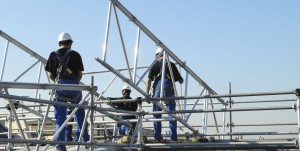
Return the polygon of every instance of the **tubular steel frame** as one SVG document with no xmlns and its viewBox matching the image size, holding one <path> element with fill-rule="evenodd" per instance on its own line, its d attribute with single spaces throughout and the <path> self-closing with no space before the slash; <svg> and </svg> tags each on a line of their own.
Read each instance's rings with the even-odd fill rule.
<svg viewBox="0 0 300 151">
<path fill-rule="evenodd" d="M 7 134 L 7 138 L 0 138 L 0 144 L 6 144 L 5 150 L 11 150 L 24 147 L 27 150 L 32 150 L 28 144 L 36 144 L 35 150 L 38 151 L 41 144 L 48 144 L 41 150 L 46 150 L 52 144 L 61 144 L 77 146 L 76 150 L 80 150 L 80 145 L 87 145 L 91 151 L 98 147 L 113 147 L 126 149 L 130 150 L 135 149 L 141 150 L 149 148 L 172 148 L 205 149 L 258 149 L 262 148 L 277 149 L 294 149 L 299 148 L 298 144 L 300 136 L 300 90 L 276 92 L 247 93 L 231 94 L 231 84 L 229 94 L 218 94 L 187 66 L 186 62 L 182 61 L 163 43 L 117 0 L 109 0 L 108 13 L 106 25 L 105 38 L 103 48 L 102 59 L 96 58 L 97 62 L 107 69 L 107 71 L 99 71 L 87 72 L 83 74 L 112 73 L 114 76 L 105 89 L 100 93 L 98 93 L 92 76 L 90 85 L 80 85 L 50 84 L 50 79 L 47 77 L 49 83 L 40 83 L 41 79 L 42 67 L 45 66 L 46 59 L 0 30 L 0 34 L 6 41 L 1 69 L 0 80 L 0 98 L 7 100 L 9 104 L 10 111 L 6 114 L 1 114 L 0 116 L 6 116 L 6 119 L 0 118 L 0 121 L 8 121 L 8 131 L 0 134 Z M 138 58 L 141 33 L 147 35 L 155 44 L 164 50 L 160 53 L 164 55 L 163 63 L 163 67 L 167 66 L 171 71 L 170 62 L 170 58 L 184 70 L 186 74 L 185 79 L 184 96 L 178 95 L 175 84 L 174 77 L 171 78 L 175 89 L 176 97 L 168 98 L 151 98 L 139 84 L 142 82 L 149 70 L 154 65 L 156 58 L 152 62 L 150 66 L 138 66 Z M 232 114 L 235 112 L 248 111 L 264 111 L 267 110 L 297 110 L 298 123 L 280 123 L 240 124 L 233 125 L 236 127 L 249 126 L 275 126 L 298 125 L 298 130 L 290 132 L 233 132 Z M 51 105 L 58 105 L 76 108 L 65 121 L 62 127 L 75 122 L 68 122 L 79 108 L 85 108 L 87 113 L 84 121 L 89 121 L 90 142 L 64 142 L 54 141 L 54 139 L 62 129 L 61 127 L 57 132 L 44 129 L 46 122 L 56 123 L 54 117 L 49 116 Z M 143 126 L 143 122 L 165 121 L 177 120 L 180 124 L 177 129 L 184 129 L 192 134 L 178 134 L 179 137 L 206 137 L 216 136 L 220 139 L 216 142 L 204 143 L 157 144 L 150 144 L 142 141 L 142 136 L 153 137 L 153 134 L 143 134 L 143 130 L 150 127 Z M 9 44 L 13 44 L 33 57 L 38 60 L 18 76 L 13 82 L 3 81 Z M 107 58 L 108 44 L 110 30 L 111 10 L 112 8 L 115 16 L 119 34 L 126 63 L 126 68 L 116 69 L 106 62 Z M 239 97 L 279 95 L 290 95 L 295 93 L 298 99 L 274 100 L 246 101 L 236 103 L 294 102 L 297 104 L 293 106 L 253 107 L 243 108 L 232 108 L 232 97 Z M 117 11 L 119 11 L 127 17 L 137 26 L 136 45 L 135 43 L 133 67 L 130 67 L 120 23 Z M 107 100 L 102 96 L 115 80 L 117 77 L 129 85 L 143 97 L 135 99 L 121 100 Z M 123 123 L 130 127 L 132 122 L 137 122 L 130 144 L 102 143 L 96 142 L 95 139 L 100 138 L 111 140 L 121 137 L 117 135 L 109 135 L 107 130 L 112 129 L 108 125 L 119 123 Z M 86 95 L 79 104 L 75 104 L 56 102 L 52 101 L 54 92 L 56 89 L 87 91 Z M 240 135 L 275 135 L 279 136 L 292 135 L 299 135 L 292 141 L 274 141 L 264 142 L 257 140 L 237 142 L 232 140 L 232 136 L 237 136 Z M 124 102 L 138 102 L 138 111 L 135 112 L 102 107 L 101 104 L 119 103 Z M 18 82 L 21 77 L 38 64 L 40 63 L 36 83 Z M 199 90 L 202 90 L 199 96 L 188 96 L 188 89 L 189 75 L 200 85 Z M 26 120 L 37 121 L 43 121 L 38 131 L 23 130 L 20 121 L 27 121 Z M 35 90 L 34 97 L 30 98 L 21 96 L 13 95 L 8 92 L 12 89 L 28 89 Z M 169 100 L 177 100 L 179 110 L 175 111 L 169 111 L 161 102 Z M 192 125 L 189 117 L 193 114 L 203 114 L 203 121 L 202 125 Z M 155 104 L 163 110 L 156 112 L 142 110 L 147 107 L 146 102 Z M 49 99 L 43 99 L 38 97 L 39 90 L 52 90 Z M 171 114 L 173 118 L 150 119 L 153 114 Z M 44 132 L 52 132 L 54 136 L 50 141 L 42 140 Z M 125 116 L 135 115 L 139 118 L 130 120 L 121 120 L 117 117 L 121 115 Z M 105 130 L 105 136 L 98 136 L 94 134 L 94 130 Z M 213 113 L 213 125 L 208 125 L 208 113 Z M 27 111 L 16 112 L 16 100 L 22 100 L 23 103 L 19 102 L 17 106 Z M 216 115 L 217 111 L 223 113 L 222 122 L 218 122 Z M 12 124 L 14 120 L 20 130 L 19 132 L 12 131 Z M 214 127 L 216 133 L 209 132 L 208 127 Z M 144 70 L 142 77 L 137 74 L 139 69 Z M 39 103 L 39 105 L 26 105 L 27 102 L 32 102 Z M 225 115 L 228 111 L 230 123 L 226 125 L 227 116 Z M 35 111 L 35 107 L 43 108 L 46 111 Z M 22 139 L 16 139 L 11 136 L 19 134 Z M 188 100 L 195 100 L 195 104 L 189 104 Z M 32 133 L 38 134 L 36 138 L 30 137 Z M 129 76 L 125 76 L 121 71 L 127 71 Z M 23 114 L 30 115 L 27 117 L 18 117 Z M 201 133 L 195 128 L 203 128 Z M 103 125 L 103 128 L 97 128 L 96 125 Z M 229 102 L 224 101 L 223 98 L 229 98 Z M 100 116 L 103 121 L 96 121 Z M 6 109 L 8 107 L 0 107 L 0 110 Z M 231 131 L 226 132 L 227 125 Z M 81 131 L 79 140 L 83 139 Z M 199 105 L 203 105 L 203 109 L 199 109 Z M 215 108 L 215 105 L 221 106 L 221 108 Z M 19 144 L 24 144 L 24 146 L 14 146 Z M 197 103 L 202 99 L 204 103 Z M 222 128 L 222 132 L 219 132 L 219 128 Z M 137 136 L 137 140 L 135 144 L 135 136 Z M 162 84 L 161 90 L 165 89 Z M 190 110 L 186 107 L 192 106 Z M 161 72 L 164 76 L 165 71 Z M 112 120 L 106 120 L 107 117 Z M 226 105 L 230 105 L 229 109 Z"/>
</svg>

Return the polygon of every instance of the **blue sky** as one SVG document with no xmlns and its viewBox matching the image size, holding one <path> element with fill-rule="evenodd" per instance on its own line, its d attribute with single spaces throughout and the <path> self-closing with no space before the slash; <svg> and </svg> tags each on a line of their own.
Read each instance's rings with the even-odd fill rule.
<svg viewBox="0 0 300 151">
<path fill-rule="evenodd" d="M 300 75 L 296 68 L 300 46 L 299 42 L 300 36 L 299 1 L 295 0 L 283 1 L 276 0 L 256 1 L 241 1 L 233 0 L 219 1 L 215 0 L 209 1 L 173 1 L 169 0 L 161 1 L 120 1 L 137 17 L 181 59 L 187 62 L 190 67 L 205 81 L 219 92 L 226 92 L 228 82 L 232 82 L 234 91 L 261 91 L 295 89 L 300 83 L 297 79 Z M 1 22 L 0 26 L 1 30 L 9 34 L 46 58 L 49 52 L 57 48 L 56 41 L 58 34 L 63 31 L 69 32 L 73 37 L 75 42 L 73 48 L 81 52 L 88 52 L 83 54 L 86 70 L 95 70 L 89 65 L 94 62 L 93 58 L 97 56 L 101 57 L 108 3 L 107 1 L 92 1 L 86 2 L 74 1 L 4 1 L 0 13 Z M 130 35 L 125 38 L 130 56 L 135 42 L 136 28 L 119 12 L 123 33 Z M 116 26 L 112 26 L 109 45 L 120 44 Z M 145 51 L 150 44 L 141 45 L 141 51 Z M 141 63 L 146 66 L 149 62 Z M 112 17 L 112 22 L 116 20 Z"/>
<path fill-rule="evenodd" d="M 228 83 L 232 81 L 233 93 L 242 92 L 278 91 L 293 90 L 300 86 L 300 72 L 298 68 L 300 52 L 300 1 L 296 0 L 195 0 L 188 1 L 178 0 L 149 0 L 147 1 L 121 1 L 126 8 L 130 11 L 149 29 L 182 60 L 216 91 L 223 94 L 228 92 Z M 60 32 L 69 32 L 74 40 L 73 48 L 81 53 L 85 66 L 86 71 L 105 70 L 93 58 L 102 56 L 102 52 L 108 4 L 107 0 L 73 1 L 62 1 L 58 0 L 50 1 L 40 1 L 36 0 L 26 1 L 6 0 L 1 2 L 0 17 L 0 29 L 13 37 L 46 58 L 50 52 L 58 48 L 57 39 Z M 114 17 L 112 16 L 112 25 L 109 39 L 108 62 L 117 68 L 125 67 L 123 56 Z M 118 11 L 131 66 L 133 65 L 133 52 L 137 28 L 123 15 Z M 7 76 L 3 79 L 9 81 L 14 76 L 11 64 L 17 60 L 21 60 L 18 67 L 22 68 L 27 67 L 35 61 L 24 54 L 20 53 L 11 45 L 9 56 L 17 58 L 8 59 Z M 153 59 L 156 46 L 145 35 L 141 34 L 140 56 L 139 65 L 149 65 Z M 106 86 L 110 76 L 96 76 L 96 80 L 100 90 Z M 0 56 L 2 59 L 5 41 L 0 39 Z M 87 76 L 83 80 L 88 84 L 91 77 Z M 117 90 L 120 85 L 115 85 L 113 90 Z M 200 90 L 194 91 L 190 93 L 198 94 Z M 113 91 L 108 95 L 116 95 Z M 197 84 L 191 83 L 192 86 Z"/>
</svg>

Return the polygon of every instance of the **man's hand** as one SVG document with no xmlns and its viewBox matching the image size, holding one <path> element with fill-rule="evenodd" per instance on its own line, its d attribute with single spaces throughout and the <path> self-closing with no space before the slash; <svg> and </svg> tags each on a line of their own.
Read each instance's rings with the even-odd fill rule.
<svg viewBox="0 0 300 151">
<path fill-rule="evenodd" d="M 146 81 L 146 93 L 149 94 L 151 83 L 152 81 L 149 77 Z"/>
</svg>

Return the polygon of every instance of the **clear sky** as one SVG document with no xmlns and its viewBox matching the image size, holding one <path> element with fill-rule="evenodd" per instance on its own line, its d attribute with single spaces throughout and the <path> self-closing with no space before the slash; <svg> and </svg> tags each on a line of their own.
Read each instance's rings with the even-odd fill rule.
<svg viewBox="0 0 300 151">
<path fill-rule="evenodd" d="M 300 86 L 300 72 L 298 68 L 300 52 L 300 0 L 192 0 L 188 1 L 182 0 L 168 0 L 128 1 L 122 0 L 123 5 L 130 11 L 169 48 L 208 84 L 217 92 L 223 94 L 228 92 L 228 82 L 232 83 L 232 89 L 233 93 L 244 92 L 279 91 L 294 90 Z M 104 70 L 104 68 L 94 60 L 95 56 L 102 58 L 102 48 L 104 41 L 105 26 L 107 17 L 108 1 L 104 0 L 95 0 L 85 1 L 73 0 L 63 1 L 59 0 L 47 1 L 30 0 L 26 1 L 2 0 L 0 14 L 0 29 L 21 42 L 47 59 L 49 53 L 58 48 L 57 39 L 60 32 L 69 32 L 74 40 L 73 49 L 81 53 L 86 71 Z M 11 81 L 16 77 L 14 73 L 17 67 L 22 68 L 16 73 L 20 73 L 36 61 L 11 46 L 8 56 L 8 63 L 4 80 Z M 112 23 L 108 51 L 108 62 L 117 68 L 126 68 L 121 47 L 114 16 L 112 16 Z M 136 27 L 122 13 L 118 12 L 131 66 L 133 66 L 133 53 L 136 37 Z M 139 66 L 149 65 L 153 59 L 156 46 L 142 33 L 141 38 Z M 112 75 L 104 77 L 99 76 L 95 77 L 100 92 L 104 89 Z M 5 40 L 0 40 L 0 57 L 3 58 L 3 52 L 5 44 Z M 199 94 L 201 90 L 190 88 L 191 94 Z M 90 76 L 85 76 L 84 82 L 89 83 Z M 120 89 L 120 85 L 115 85 L 114 90 Z M 111 91 L 109 95 L 120 95 Z M 35 75 L 33 81 L 37 81 Z M 18 64 L 13 67 L 13 63 Z"/>
</svg>

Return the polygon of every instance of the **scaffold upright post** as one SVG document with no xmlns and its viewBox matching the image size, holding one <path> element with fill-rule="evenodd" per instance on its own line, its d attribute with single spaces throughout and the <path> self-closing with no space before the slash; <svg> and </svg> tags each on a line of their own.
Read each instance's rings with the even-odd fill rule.
<svg viewBox="0 0 300 151">
<path fill-rule="evenodd" d="M 13 111 L 9 110 L 8 125 L 8 139 L 12 139 L 12 120 L 13 122 L 12 112 Z M 9 151 L 12 150 L 12 143 L 8 143 L 7 148 Z"/>
<path fill-rule="evenodd" d="M 298 121 L 298 145 L 300 141 L 300 89 L 296 89 L 295 93 L 297 97 L 297 107 Z M 300 150 L 300 145 L 299 148 Z"/>
<path fill-rule="evenodd" d="M 188 93 L 188 77 L 189 75 L 187 71 L 186 74 L 185 83 L 185 87 L 184 96 L 186 97 Z M 187 110 L 187 101 L 188 100 L 184 99 L 184 110 Z M 187 119 L 186 114 L 184 114 L 184 120 Z"/>
<path fill-rule="evenodd" d="M 38 73 L 37 82 L 38 83 L 40 83 L 41 76 L 42 66 L 43 68 L 43 64 L 44 63 L 40 62 L 40 65 Z M 40 89 L 36 89 L 35 93 L 35 97 L 33 98 L 37 98 L 38 94 L 38 90 Z"/>
<path fill-rule="evenodd" d="M 94 149 L 94 113 L 95 109 L 93 108 L 95 108 L 94 103 L 94 88 L 93 90 L 94 86 L 94 76 L 91 76 L 91 87 L 90 91 L 91 95 L 91 104 L 90 119 L 90 143 L 91 141 L 90 151 L 93 151 Z"/>
<path fill-rule="evenodd" d="M 230 124 L 229 122 L 230 133 L 234 132 L 233 131 L 233 129 L 232 125 L 233 127 L 232 122 L 233 124 L 232 117 L 232 113 L 230 110 L 229 115 L 229 120 Z M 229 97 L 229 108 L 232 109 L 232 104 L 233 100 L 232 102 L 232 97 Z M 232 92 L 231 85 L 231 81 L 229 84 L 229 94 L 233 93 Z M 230 135 L 230 139 L 232 142 L 232 135 Z"/>
<path fill-rule="evenodd" d="M 142 117 L 143 119 L 142 114 L 142 103 L 141 98 L 137 98 L 139 99 L 138 102 L 138 110 L 139 114 L 138 119 L 139 117 L 138 128 L 138 144 L 140 145 L 140 149 L 142 144 L 143 143 L 142 140 L 142 131 L 143 133 L 142 127 L 143 123 L 142 125 Z"/>
<path fill-rule="evenodd" d="M 222 105 L 224 106 L 223 118 L 222 127 L 222 133 L 224 134 L 226 131 L 226 105 Z M 224 140 L 224 135 L 222 135 L 221 139 Z"/>
</svg>

